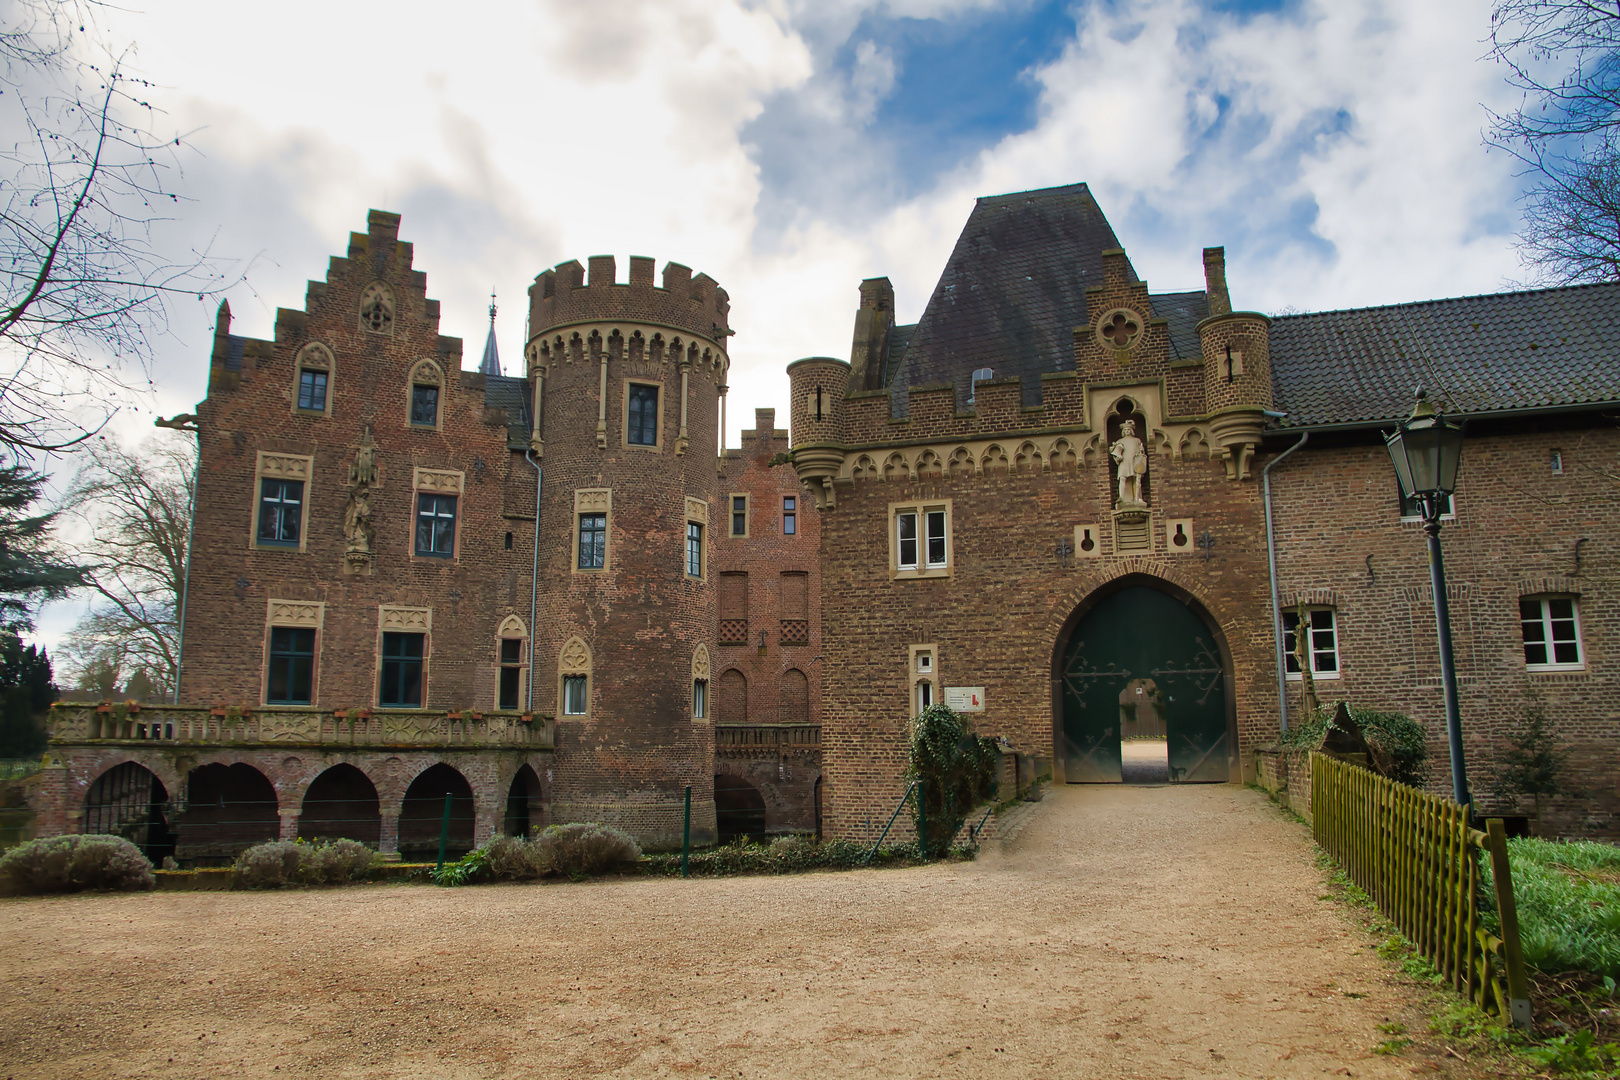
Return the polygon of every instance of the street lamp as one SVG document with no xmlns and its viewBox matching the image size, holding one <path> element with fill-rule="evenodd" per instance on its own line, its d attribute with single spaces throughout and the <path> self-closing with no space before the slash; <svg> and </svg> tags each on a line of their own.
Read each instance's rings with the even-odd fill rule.
<svg viewBox="0 0 1620 1080">
<path fill-rule="evenodd" d="M 1418 501 L 1427 537 L 1455 802 L 1470 808 L 1463 746 L 1445 577 L 1439 536 L 1442 515 L 1455 489 L 1463 438 L 1462 426 L 1448 421 L 1428 403 L 1425 391 L 1417 389 L 1415 407 L 1407 421 L 1398 423 L 1396 433 L 1384 437 L 1404 497 Z"/>
</svg>

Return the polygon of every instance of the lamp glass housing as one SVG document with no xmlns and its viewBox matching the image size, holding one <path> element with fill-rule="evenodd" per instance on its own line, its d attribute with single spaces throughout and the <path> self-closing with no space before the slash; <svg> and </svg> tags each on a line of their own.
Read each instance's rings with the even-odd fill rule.
<svg viewBox="0 0 1620 1080">
<path fill-rule="evenodd" d="M 1403 493 L 1407 497 L 1452 495 L 1456 488 L 1463 438 L 1462 426 L 1446 421 L 1441 415 L 1418 415 L 1398 426 L 1397 432 L 1384 438 Z"/>
</svg>

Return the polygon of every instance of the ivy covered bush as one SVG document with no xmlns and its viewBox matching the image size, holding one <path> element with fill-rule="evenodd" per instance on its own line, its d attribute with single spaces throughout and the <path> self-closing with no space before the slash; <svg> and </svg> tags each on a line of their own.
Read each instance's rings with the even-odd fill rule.
<svg viewBox="0 0 1620 1080">
<path fill-rule="evenodd" d="M 1343 703 L 1350 721 L 1358 730 L 1368 746 L 1370 763 L 1377 772 L 1397 782 L 1415 786 L 1421 785 L 1426 775 L 1428 753 L 1425 732 L 1421 725 L 1404 714 L 1359 708 Z M 1327 737 L 1339 708 L 1338 704 L 1322 705 L 1313 715 L 1303 716 L 1291 722 L 1289 729 L 1279 741 L 1280 746 L 1297 749 L 1319 749 Z"/>
<path fill-rule="evenodd" d="M 493 880 L 534 880 L 553 874 L 578 880 L 642 859 L 641 849 L 629 835 L 618 829 L 597 823 L 574 823 L 547 827 L 532 839 L 496 835 L 484 846 L 432 872 L 433 880 L 442 885 L 455 886 Z"/>
<path fill-rule="evenodd" d="M 926 831 L 928 856 L 943 855 L 973 808 L 995 797 L 1000 753 L 994 739 L 974 734 L 956 712 L 941 704 L 931 706 L 912 721 L 908 779 L 921 781 L 921 799 L 912 801 L 914 819 L 927 818 L 918 821 L 919 835 Z"/>
<path fill-rule="evenodd" d="M 256 845 L 241 852 L 233 865 L 233 887 L 251 889 L 269 889 L 294 884 L 341 884 L 364 879 L 376 859 L 376 852 L 363 844 L 349 839 L 340 839 L 328 842 L 273 841 Z"/>
<path fill-rule="evenodd" d="M 11 894 L 65 893 L 86 890 L 115 891 L 144 891 L 156 887 L 153 866 L 138 847 L 125 838 L 107 835 L 66 835 L 30 841 L 12 848 L 0 857 L 0 892 Z"/>
</svg>

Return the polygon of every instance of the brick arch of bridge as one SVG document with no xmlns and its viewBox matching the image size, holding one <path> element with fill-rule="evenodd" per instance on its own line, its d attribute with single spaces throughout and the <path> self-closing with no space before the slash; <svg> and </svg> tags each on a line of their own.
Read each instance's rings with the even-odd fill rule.
<svg viewBox="0 0 1620 1080">
<path fill-rule="evenodd" d="M 1062 760 L 1061 744 L 1063 724 L 1062 669 L 1065 654 L 1074 631 L 1096 604 L 1116 591 L 1142 585 L 1163 592 L 1184 603 L 1208 629 L 1216 645 L 1224 674 L 1227 733 L 1232 758 L 1237 759 L 1240 750 L 1236 710 L 1236 684 L 1233 655 L 1227 636 L 1238 627 L 1238 613 L 1226 610 L 1210 597 L 1200 581 L 1181 564 L 1169 559 L 1143 558 L 1131 560 L 1111 573 L 1100 569 L 1080 575 L 1075 585 L 1055 604 L 1044 631 L 1053 644 L 1050 663 L 1053 762 L 1055 771 Z M 1242 767 L 1233 767 L 1231 777 L 1234 782 L 1241 781 Z"/>
<path fill-rule="evenodd" d="M 796 753 L 778 754 L 773 747 L 771 752 L 751 754 L 743 753 L 717 753 L 714 767 L 715 775 L 735 777 L 746 781 L 760 792 L 764 799 L 766 810 L 765 829 L 767 833 L 812 833 L 816 828 L 815 790 L 821 776 L 820 763 L 817 757 Z"/>
<path fill-rule="evenodd" d="M 169 755 L 132 748 L 105 748 L 94 754 L 64 758 L 67 774 L 66 806 L 67 828 L 63 831 L 80 832 L 84 828 L 86 807 L 91 787 L 101 776 L 127 762 L 132 762 L 152 772 L 163 785 L 171 800 L 182 797 L 189 768 L 179 768 Z"/>
</svg>

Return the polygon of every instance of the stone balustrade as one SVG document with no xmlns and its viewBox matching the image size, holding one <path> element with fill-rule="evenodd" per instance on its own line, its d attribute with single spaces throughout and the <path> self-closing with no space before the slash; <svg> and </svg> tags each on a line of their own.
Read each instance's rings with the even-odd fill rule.
<svg viewBox="0 0 1620 1080">
<path fill-rule="evenodd" d="M 715 728 L 715 740 L 717 751 L 729 747 L 763 749 L 778 747 L 789 747 L 809 749 L 820 749 L 820 724 L 717 724 Z"/>
<path fill-rule="evenodd" d="M 554 748 L 554 720 L 547 715 L 519 713 L 429 710 L 356 710 L 238 709 L 160 705 L 116 705 L 65 702 L 51 706 L 47 723 L 53 745 L 124 742 L 192 745 L 366 747 L 433 747 L 462 746 L 537 750 Z"/>
</svg>

